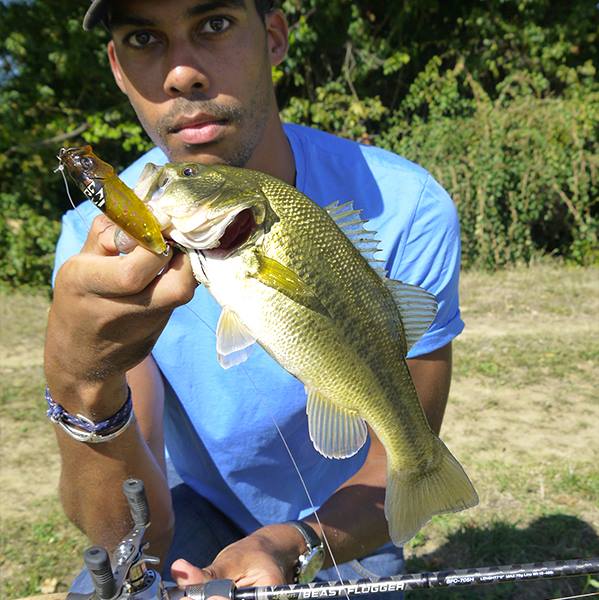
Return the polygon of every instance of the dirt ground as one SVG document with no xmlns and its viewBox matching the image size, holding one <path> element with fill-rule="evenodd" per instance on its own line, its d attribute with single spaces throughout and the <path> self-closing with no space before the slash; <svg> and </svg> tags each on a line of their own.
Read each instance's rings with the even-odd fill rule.
<svg viewBox="0 0 599 600">
<path fill-rule="evenodd" d="M 431 559 L 457 528 L 473 523 L 481 530 L 502 519 L 518 527 L 528 526 L 534 519 L 560 513 L 574 517 L 599 537 L 599 353 L 599 270 L 541 266 L 491 275 L 476 273 L 463 275 L 461 292 L 462 312 L 467 328 L 454 344 L 455 372 L 442 437 L 470 474 L 481 496 L 480 506 L 453 520 L 433 523 L 409 551 L 416 557 Z M 34 526 L 50 512 L 60 511 L 57 496 L 59 465 L 52 429 L 44 418 L 42 355 L 43 334 L 48 300 L 41 296 L 10 296 L 0 295 L 2 330 L 0 345 L 0 439 L 0 493 L 5 549 L 13 546 L 17 523 Z M 21 567 L 18 556 L 0 559 L 4 581 L 15 577 Z M 57 566 L 56 583 L 43 591 L 64 590 L 71 570 Z M 40 579 L 12 588 L 4 598 L 40 590 Z M 72 529 L 69 535 L 83 542 Z"/>
</svg>

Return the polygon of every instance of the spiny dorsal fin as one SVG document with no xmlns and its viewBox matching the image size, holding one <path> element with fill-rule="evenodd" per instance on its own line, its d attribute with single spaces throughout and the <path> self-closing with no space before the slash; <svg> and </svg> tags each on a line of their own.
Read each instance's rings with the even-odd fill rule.
<svg viewBox="0 0 599 600">
<path fill-rule="evenodd" d="M 308 417 L 309 431 L 310 437 L 317 451 L 327 458 L 347 458 L 357 453 L 364 444 L 367 438 L 367 425 L 358 413 L 338 406 L 327 400 L 315 390 L 306 388 L 308 396 L 306 410 Z"/>
<path fill-rule="evenodd" d="M 395 280 L 384 278 L 385 283 L 392 294 L 400 313 L 403 325 L 408 351 L 416 342 L 428 329 L 436 316 L 437 310 L 437 301 L 434 295 L 421 287 Z"/>
<path fill-rule="evenodd" d="M 379 242 L 376 231 L 369 231 L 366 227 L 368 222 L 358 217 L 360 210 L 354 210 L 351 202 L 340 204 L 336 201 L 324 207 L 324 208 L 342 231 L 359 251 L 369 264 L 381 277 L 391 292 L 398 308 L 403 322 L 408 350 L 412 347 L 417 340 L 423 335 L 430 326 L 435 317 L 437 310 L 437 302 L 434 295 L 420 287 L 394 280 L 388 279 L 384 261 L 375 258 Z"/>
<path fill-rule="evenodd" d="M 324 207 L 324 208 L 341 230 L 349 239 L 367 261 L 369 265 L 380 273 L 380 268 L 384 261 L 373 258 L 380 248 L 378 248 L 380 241 L 376 237 L 376 232 L 367 230 L 365 226 L 369 222 L 359 217 L 361 210 L 354 209 L 352 202 L 348 202 L 340 204 L 336 201 Z"/>
<path fill-rule="evenodd" d="M 218 361 L 221 366 L 226 369 L 241 363 L 248 359 L 250 347 L 255 343 L 256 339 L 247 328 L 243 325 L 234 311 L 225 306 L 222 311 L 217 325 L 216 334 L 216 346 Z"/>
</svg>

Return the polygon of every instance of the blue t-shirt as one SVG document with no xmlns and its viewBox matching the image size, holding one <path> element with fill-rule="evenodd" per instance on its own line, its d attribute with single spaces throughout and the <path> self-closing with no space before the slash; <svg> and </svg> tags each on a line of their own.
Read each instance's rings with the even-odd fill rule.
<svg viewBox="0 0 599 600">
<path fill-rule="evenodd" d="M 309 439 L 305 410 L 306 398 L 303 384 L 287 373 L 262 349 L 256 346 L 246 363 L 225 371 L 217 363 L 214 333 L 221 309 L 203 286 L 199 286 L 191 302 L 175 310 L 154 348 L 153 356 L 175 395 L 168 394 L 164 420 L 167 451 L 180 477 L 248 532 L 265 524 L 296 519 L 310 511 L 310 506 L 276 426 L 280 428 L 317 507 L 362 465 L 367 451 L 367 444 L 357 455 L 345 460 L 326 459 L 316 452 Z M 428 331 L 409 352 L 411 357 L 428 353 L 449 343 L 463 328 L 458 302 L 458 281 L 460 262 L 460 236 L 456 210 L 448 195 L 426 170 L 386 150 L 357 144 L 307 127 L 285 124 L 285 129 L 296 162 L 296 187 L 322 207 L 334 201 L 352 201 L 369 222 L 368 229 L 377 230 L 382 250 L 376 257 L 385 259 L 390 277 L 422 286 L 436 295 L 439 305 L 438 315 Z M 89 201 L 79 206 L 79 216 L 72 210 L 65 214 L 56 256 L 56 270 L 70 256 L 79 251 L 87 235 L 88 226 L 97 210 Z M 155 147 L 123 172 L 122 179 L 133 187 L 146 162 L 166 163 L 166 156 Z"/>
</svg>

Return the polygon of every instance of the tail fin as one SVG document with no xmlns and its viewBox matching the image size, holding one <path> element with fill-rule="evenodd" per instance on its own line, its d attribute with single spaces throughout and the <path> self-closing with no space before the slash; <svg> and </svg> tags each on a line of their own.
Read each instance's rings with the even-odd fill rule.
<svg viewBox="0 0 599 600">
<path fill-rule="evenodd" d="M 478 496 L 468 477 L 461 466 L 440 439 L 434 438 L 437 445 L 434 453 L 438 458 L 427 472 L 400 472 L 389 468 L 388 472 L 385 505 L 385 515 L 388 521 L 390 534 L 393 543 L 398 546 L 408 541 L 436 514 L 460 511 L 478 504 Z"/>
</svg>

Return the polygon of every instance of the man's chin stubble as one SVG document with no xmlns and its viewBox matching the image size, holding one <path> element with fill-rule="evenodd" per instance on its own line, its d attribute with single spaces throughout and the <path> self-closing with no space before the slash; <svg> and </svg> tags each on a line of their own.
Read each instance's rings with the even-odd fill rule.
<svg viewBox="0 0 599 600">
<path fill-rule="evenodd" d="M 245 167 L 249 161 L 252 155 L 252 149 L 248 147 L 237 148 L 229 152 L 218 152 L 217 143 L 210 143 L 206 144 L 184 144 L 180 149 L 161 146 L 171 162 L 195 162 L 205 164 L 223 164 L 236 167 Z"/>
</svg>

